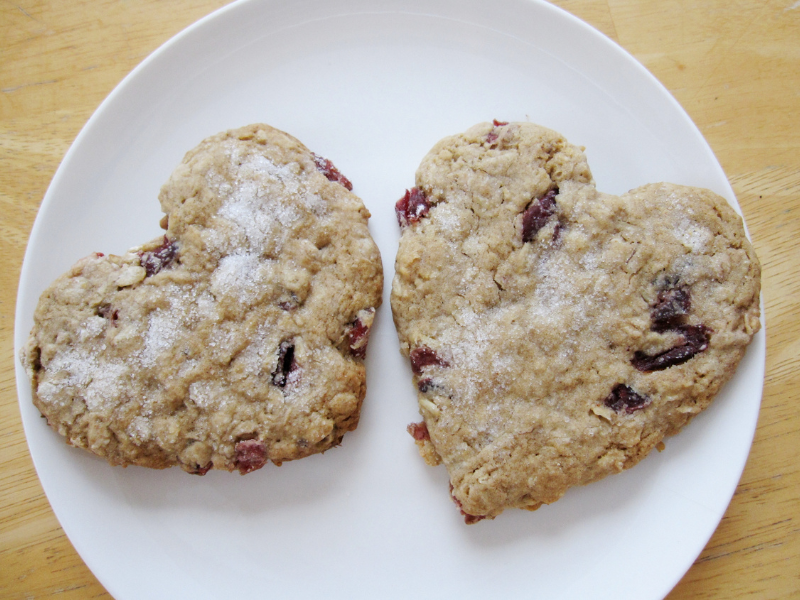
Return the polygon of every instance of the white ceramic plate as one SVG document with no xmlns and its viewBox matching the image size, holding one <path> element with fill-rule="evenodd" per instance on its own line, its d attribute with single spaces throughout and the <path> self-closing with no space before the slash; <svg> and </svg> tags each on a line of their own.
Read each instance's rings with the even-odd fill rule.
<svg viewBox="0 0 800 600">
<path fill-rule="evenodd" d="M 613 193 L 660 180 L 708 187 L 736 202 L 724 174 L 698 130 L 666 90 L 630 56 L 592 28 L 548 4 L 528 0 L 312 0 L 238 2 L 193 25 L 154 53 L 109 96 L 81 132 L 54 178 L 33 229 L 22 272 L 16 320 L 16 349 L 24 343 L 38 296 L 54 278 L 91 250 L 119 253 L 158 234 L 157 192 L 184 153 L 209 134 L 261 120 L 291 133 L 346 173 L 372 213 L 371 230 L 384 256 L 387 301 L 399 234 L 392 206 L 412 182 L 418 162 L 437 140 L 484 120 L 531 120 L 562 132 L 571 141 L 585 146 L 599 189 Z M 700 552 L 724 513 L 748 455 L 760 403 L 765 350 L 763 333 L 757 337 L 735 377 L 708 411 L 634 470 L 568 493 L 562 501 L 534 512 L 509 511 L 496 520 L 466 527 L 449 498 L 445 469 L 425 467 L 404 427 L 419 418 L 409 368 L 400 355 L 388 303 L 379 312 L 368 357 L 368 392 L 359 429 L 328 453 L 242 477 L 217 471 L 195 478 L 178 470 L 116 469 L 84 452 L 70 448 L 38 418 L 22 368 L 17 375 L 23 421 L 36 467 L 52 507 L 79 553 L 112 595 L 119 599 L 315 598 L 506 598 L 655 599 L 665 596 Z"/>
</svg>

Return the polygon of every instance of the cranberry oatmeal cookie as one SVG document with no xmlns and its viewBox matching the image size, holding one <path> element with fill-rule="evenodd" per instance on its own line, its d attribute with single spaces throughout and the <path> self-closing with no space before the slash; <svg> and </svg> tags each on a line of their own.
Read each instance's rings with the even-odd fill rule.
<svg viewBox="0 0 800 600">
<path fill-rule="evenodd" d="M 271 461 L 276 464 L 327 450 L 356 427 L 365 390 L 365 352 L 374 314 L 381 301 L 382 269 L 379 252 L 367 229 L 369 213 L 348 182 L 328 160 L 318 157 L 286 133 L 260 123 L 210 137 L 188 153 L 160 192 L 166 235 L 120 256 L 96 253 L 81 260 L 44 292 L 36 309 L 33 330 L 21 357 L 31 378 L 34 402 L 50 425 L 72 445 L 85 448 L 115 464 L 163 468 L 175 465 L 201 476 L 211 468 L 248 473 Z"/>
<path fill-rule="evenodd" d="M 468 523 L 496 516 L 509 507 L 531 509 L 558 500 L 570 486 L 585 484 L 633 466 L 702 411 L 734 371 L 759 325 L 760 267 L 739 218 L 725 200 L 706 190 L 667 184 L 647 185 L 617 197 L 597 192 L 582 151 L 554 132 L 529 123 L 501 123 L 494 121 L 440 141 L 423 160 L 416 174 L 416 185 L 396 204 L 401 236 L 392 291 L 392 307 L 403 354 L 410 358 L 423 422 L 408 426 L 428 464 L 444 463 L 450 476 L 452 496 Z"/>
</svg>

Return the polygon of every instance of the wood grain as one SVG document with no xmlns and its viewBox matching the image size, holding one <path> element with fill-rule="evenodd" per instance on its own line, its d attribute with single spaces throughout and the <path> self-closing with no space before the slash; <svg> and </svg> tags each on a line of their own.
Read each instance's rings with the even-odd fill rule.
<svg viewBox="0 0 800 600">
<path fill-rule="evenodd" d="M 703 553 L 670 595 L 670 600 L 731 598 L 800 598 L 800 319 L 800 252 L 796 246 L 800 236 L 800 2 L 761 0 L 559 0 L 555 3 L 590 23 L 632 53 L 668 87 L 706 136 L 736 191 L 763 268 L 763 292 L 767 321 L 767 370 L 761 414 L 749 461 L 728 511 Z M 14 379 L 13 326 L 17 281 L 28 235 L 45 190 L 66 150 L 94 110 L 119 81 L 159 45 L 196 20 L 227 3 L 223 0 L 53 1 L 0 2 L 0 323 L 0 597 L 15 599 L 49 598 L 66 599 L 110 598 L 73 549 L 51 511 L 34 470 L 21 427 Z M 614 561 L 624 570 L 624 556 Z"/>
</svg>

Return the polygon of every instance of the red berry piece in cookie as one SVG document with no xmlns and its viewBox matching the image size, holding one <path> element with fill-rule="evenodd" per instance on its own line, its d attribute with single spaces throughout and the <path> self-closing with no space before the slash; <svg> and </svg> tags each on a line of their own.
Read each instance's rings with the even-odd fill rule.
<svg viewBox="0 0 800 600">
<path fill-rule="evenodd" d="M 431 205 L 425 194 L 419 189 L 415 187 L 406 191 L 403 197 L 397 201 L 395 209 L 399 225 L 405 227 L 420 220 L 428 214 Z"/>
<path fill-rule="evenodd" d="M 493 146 L 499 137 L 499 134 L 497 133 L 496 128 L 508 125 L 508 122 L 499 121 L 494 118 L 493 123 L 494 128 L 486 135 L 486 142 Z"/>
<path fill-rule="evenodd" d="M 661 290 L 658 294 L 656 302 L 651 311 L 652 327 L 653 331 L 662 331 L 681 324 L 683 318 L 688 314 L 691 307 L 691 298 L 689 289 L 686 287 L 676 287 L 671 289 Z"/>
<path fill-rule="evenodd" d="M 323 157 L 313 154 L 313 159 L 318 170 L 325 175 L 328 180 L 340 184 L 345 187 L 348 191 L 352 191 L 353 187 L 352 183 L 337 169 L 331 161 Z"/>
<path fill-rule="evenodd" d="M 351 325 L 346 334 L 348 347 L 352 355 L 357 358 L 365 359 L 372 324 L 374 319 L 375 311 L 374 307 L 361 312 L 354 322 Z"/>
<path fill-rule="evenodd" d="M 430 440 L 430 435 L 425 421 L 417 423 L 411 423 L 407 426 L 407 430 L 410 435 L 417 441 L 421 441 Z"/>
<path fill-rule="evenodd" d="M 418 375 L 422 373 L 424 368 L 432 365 L 446 367 L 450 365 L 443 359 L 432 349 L 426 346 L 420 346 L 411 351 L 410 355 L 410 359 L 413 372 Z"/>
<path fill-rule="evenodd" d="M 145 270 L 148 277 L 156 274 L 171 264 L 178 254 L 178 248 L 177 243 L 172 241 L 166 236 L 164 236 L 162 245 L 151 251 L 143 251 L 138 253 L 141 265 Z"/>
<path fill-rule="evenodd" d="M 679 343 L 666 351 L 653 355 L 648 355 L 640 351 L 636 352 L 630 363 L 638 370 L 644 372 L 660 371 L 686 362 L 699 353 L 705 351 L 708 347 L 712 330 L 702 325 L 683 325 L 669 329 L 682 335 Z"/>
<path fill-rule="evenodd" d="M 267 463 L 267 447 L 263 442 L 256 439 L 250 440 L 243 440 L 237 443 L 235 447 L 235 464 L 241 474 L 244 475 L 261 468 Z"/>
<path fill-rule="evenodd" d="M 545 195 L 533 202 L 525 211 L 522 218 L 522 240 L 524 244 L 535 239 L 537 232 L 545 226 L 556 211 L 556 207 L 555 198 L 558 192 L 558 189 L 548 191 Z"/>
<path fill-rule="evenodd" d="M 627 385 L 621 384 L 617 384 L 612 390 L 608 397 L 604 400 L 604 404 L 616 412 L 630 414 L 647 406 L 652 400 L 639 394 Z"/>
</svg>

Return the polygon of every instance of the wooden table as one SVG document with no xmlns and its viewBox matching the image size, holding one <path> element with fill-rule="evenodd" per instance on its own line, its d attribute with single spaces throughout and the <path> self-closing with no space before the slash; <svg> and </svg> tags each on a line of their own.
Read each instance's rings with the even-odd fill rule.
<svg viewBox="0 0 800 600">
<path fill-rule="evenodd" d="M 703 132 L 728 175 L 742 208 L 763 267 L 763 291 L 767 320 L 767 373 L 758 428 L 748 464 L 726 515 L 702 555 L 668 598 L 800 598 L 800 335 L 800 253 L 796 245 L 800 237 L 800 1 L 789 0 L 559 0 L 555 3 L 590 23 L 629 50 L 668 87 Z M 40 201 L 62 157 L 85 122 L 112 88 L 155 48 L 188 25 L 227 2 L 223 0 L 54 1 L 24 0 L 0 3 L 0 292 L 0 597 L 77 599 L 110 597 L 75 552 L 55 518 L 35 474 L 21 426 L 14 379 L 13 326 L 17 283 L 25 247 Z"/>
</svg>

